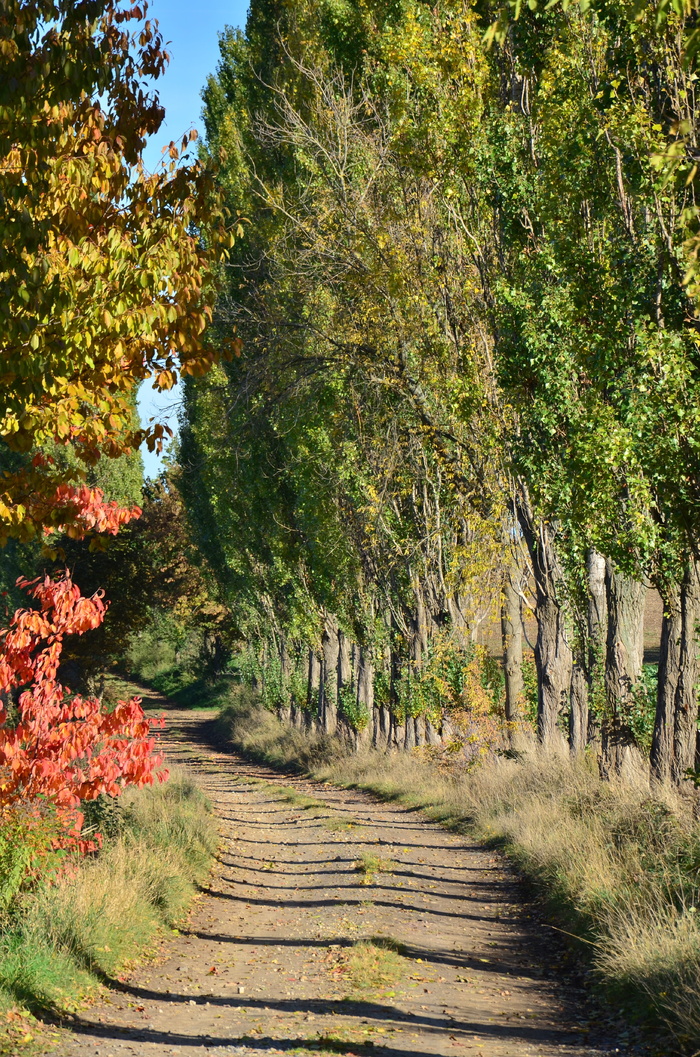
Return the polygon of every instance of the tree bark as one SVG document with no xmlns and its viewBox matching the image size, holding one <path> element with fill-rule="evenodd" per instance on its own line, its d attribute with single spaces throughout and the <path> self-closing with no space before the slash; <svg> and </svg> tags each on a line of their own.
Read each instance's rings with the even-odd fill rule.
<svg viewBox="0 0 700 1057">
<path fill-rule="evenodd" d="M 426 736 L 427 744 L 431 746 L 436 746 L 442 744 L 442 739 L 438 731 L 432 721 L 426 716 L 425 726 L 426 724 Z"/>
<path fill-rule="evenodd" d="M 338 631 L 338 642 L 339 648 L 337 666 L 337 683 L 338 699 L 342 690 L 351 684 L 352 680 L 351 641 L 343 631 Z"/>
<path fill-rule="evenodd" d="M 369 742 L 371 737 L 371 726 L 374 709 L 374 670 L 370 651 L 365 647 L 360 647 L 357 660 L 357 695 L 358 711 L 367 715 L 367 722 L 363 728 L 355 731 L 356 748 Z"/>
<path fill-rule="evenodd" d="M 534 518 L 525 488 L 521 483 L 521 493 L 518 498 L 518 517 L 532 563 L 536 603 L 537 637 L 534 654 L 538 680 L 537 738 L 541 745 L 548 746 L 555 744 L 558 739 L 558 717 L 569 701 L 572 667 L 572 654 L 566 638 L 564 609 L 558 598 L 558 590 L 561 579 L 561 572 L 554 545 L 555 531 L 550 524 Z"/>
<path fill-rule="evenodd" d="M 587 598 L 585 614 L 579 632 L 580 641 L 572 674 L 570 720 L 569 726 L 570 748 L 573 755 L 581 754 L 587 745 L 600 740 L 600 717 L 604 683 L 603 676 L 607 637 L 606 562 L 604 556 L 594 548 L 589 548 L 586 561 Z"/>
<path fill-rule="evenodd" d="M 505 684 L 505 715 L 511 747 L 515 748 L 520 740 L 523 718 L 523 707 L 524 687 L 522 667 L 523 655 L 523 632 L 521 610 L 521 599 L 516 587 L 520 579 L 520 569 L 514 562 L 506 572 L 502 591 L 501 622 Z"/>
<path fill-rule="evenodd" d="M 606 715 L 601 728 L 602 740 L 601 771 L 605 777 L 612 772 L 620 774 L 626 754 L 634 741 L 626 719 L 633 701 L 633 690 L 641 678 L 643 661 L 643 622 L 646 587 L 615 569 L 609 558 L 606 562 L 606 596 L 608 624 L 605 664 Z"/>
<path fill-rule="evenodd" d="M 412 622 L 411 653 L 411 658 L 416 668 L 420 668 L 429 643 L 428 624 L 429 619 L 422 585 L 417 580 L 414 584 L 414 591 L 416 606 L 414 617 Z"/>
<path fill-rule="evenodd" d="M 324 733 L 330 735 L 335 733 L 337 722 L 338 668 L 340 648 L 338 626 L 329 618 L 325 618 L 322 642 L 321 704 L 320 712 L 321 728 Z"/>
<path fill-rule="evenodd" d="M 342 706 L 343 693 L 350 691 L 353 681 L 353 657 L 355 648 L 348 636 L 340 629 L 338 635 L 337 686 L 337 696 L 338 708 L 336 716 L 336 732 L 348 740 L 352 745 L 353 741 L 352 729 L 344 713 Z"/>
<path fill-rule="evenodd" d="M 277 711 L 278 718 L 283 722 L 290 722 L 291 718 L 291 701 L 289 688 L 290 668 L 290 659 L 285 635 L 280 633 L 277 640 L 280 670 L 280 700 L 278 704 Z"/>
<path fill-rule="evenodd" d="M 589 709 L 588 708 L 588 684 L 585 670 L 579 663 L 575 663 L 572 668 L 569 727 L 569 742 L 572 755 L 580 755 L 584 750 L 587 743 Z"/>
<path fill-rule="evenodd" d="M 588 696 L 587 705 L 588 709 L 587 740 L 588 744 L 597 744 L 600 740 L 601 707 L 604 694 L 604 676 L 608 621 L 606 579 L 606 562 L 604 556 L 593 548 L 589 548 L 587 565 L 589 597 L 588 610 L 588 646 L 586 658 Z"/>
<path fill-rule="evenodd" d="M 308 672 L 307 705 L 305 716 L 306 726 L 312 728 L 319 719 L 319 715 L 321 676 L 321 662 L 319 656 L 313 648 L 310 648 L 308 654 Z"/>
<path fill-rule="evenodd" d="M 697 561 L 689 559 L 682 582 L 667 587 L 663 592 L 664 608 L 660 653 L 657 706 L 651 754 L 651 773 L 654 780 L 682 782 L 686 769 L 694 767 L 698 711 L 697 686 L 699 675 L 698 652 L 698 622 L 700 618 L 700 571 Z"/>
</svg>

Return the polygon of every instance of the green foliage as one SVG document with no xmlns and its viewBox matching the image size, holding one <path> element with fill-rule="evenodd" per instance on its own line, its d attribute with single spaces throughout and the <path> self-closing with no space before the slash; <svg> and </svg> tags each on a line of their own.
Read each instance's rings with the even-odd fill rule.
<svg viewBox="0 0 700 1057">
<path fill-rule="evenodd" d="M 651 747 L 657 702 L 658 682 L 658 665 L 647 663 L 643 665 L 642 678 L 632 690 L 632 705 L 625 719 L 636 745 L 647 753 Z"/>
<path fill-rule="evenodd" d="M 435 634 L 420 666 L 408 665 L 403 668 L 396 687 L 398 716 L 403 719 L 409 716 L 427 715 L 437 722 L 443 712 L 466 710 L 476 716 L 502 712 L 504 679 L 500 663 L 494 660 L 484 648 L 471 643 L 464 645 L 455 641 L 448 635 Z"/>
<path fill-rule="evenodd" d="M 0 273 L 4 294 L 0 309 L 0 346 L 4 366 L 0 431 L 1 445 L 17 453 L 40 452 L 56 444 L 70 450 L 72 459 L 39 458 L 3 475 L 0 493 L 0 542 L 12 537 L 33 540 L 43 526 L 76 524 L 71 502 L 57 502 L 57 488 L 79 478 L 78 466 L 94 466 L 103 455 L 115 456 L 133 451 L 144 434 L 131 428 L 134 389 L 150 374 L 157 388 L 170 389 L 178 374 L 205 369 L 212 357 L 201 341 L 211 302 L 214 245 L 229 242 L 209 170 L 186 154 L 189 138 L 180 146 L 171 144 L 170 164 L 149 175 L 141 163 L 145 138 L 160 129 L 164 112 L 151 88 L 168 63 L 156 22 L 147 19 L 141 6 L 126 7 L 117 0 L 97 0 L 77 6 L 69 0 L 8 0 L 0 14 L 0 45 L 5 73 L 0 88 L 0 196 L 3 202 L 0 232 L 3 249 Z M 152 448 L 162 439 L 162 425 L 144 431 Z"/>
<path fill-rule="evenodd" d="M 342 713 L 354 730 L 361 732 L 367 728 L 370 720 L 370 716 L 368 708 L 363 702 L 358 701 L 357 692 L 354 686 L 349 684 L 341 688 L 339 694 L 339 706 Z"/>
<path fill-rule="evenodd" d="M 400 719 L 454 708 L 495 721 L 504 698 L 500 677 L 488 659 L 469 653 L 469 643 L 526 540 L 540 604 L 556 600 L 585 664 L 592 713 L 603 715 L 600 658 L 593 662 L 586 620 L 585 555 L 594 547 L 626 574 L 660 587 L 681 582 L 700 525 L 700 387 L 693 265 L 695 163 L 684 147 L 696 122 L 694 72 L 678 48 L 695 30 L 689 8 L 666 19 L 622 3 L 533 5 L 512 23 L 502 49 L 485 48 L 482 5 L 371 2 L 360 8 L 319 0 L 295 0 L 281 13 L 253 0 L 245 32 L 224 34 L 219 67 L 205 89 L 206 152 L 222 160 L 222 181 L 231 209 L 251 219 L 249 236 L 235 247 L 216 310 L 211 341 L 232 356 L 207 376 L 186 384 L 182 439 L 183 493 L 196 537 L 236 623 L 235 637 L 255 648 L 256 679 L 271 706 L 286 695 L 276 668 L 280 642 L 296 660 L 319 648 L 329 627 L 337 627 L 373 661 L 380 700 Z M 639 689 L 630 723 L 641 745 L 649 746 L 649 710 Z M 540 711 L 552 675 L 538 649 Z M 297 703 L 307 702 L 299 670 L 291 678 Z M 532 672 L 526 669 L 528 710 L 533 698 Z"/>
<path fill-rule="evenodd" d="M 38 876 L 49 878 L 60 866 L 63 854 L 52 849 L 53 842 L 60 835 L 61 829 L 53 816 L 50 804 L 19 804 L 6 809 L 0 817 L 0 919 L 13 908 L 20 893 L 28 886 L 35 884 Z"/>
</svg>

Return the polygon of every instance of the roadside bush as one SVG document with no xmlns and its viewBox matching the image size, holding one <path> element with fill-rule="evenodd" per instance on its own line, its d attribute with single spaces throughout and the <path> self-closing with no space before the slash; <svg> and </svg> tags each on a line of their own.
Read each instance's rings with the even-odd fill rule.
<svg viewBox="0 0 700 1057">
<path fill-rule="evenodd" d="M 7 911 L 22 889 L 33 881 L 38 874 L 49 875 L 59 866 L 63 854 L 53 850 L 53 842 L 59 835 L 60 829 L 50 805 L 41 801 L 33 805 L 19 801 L 5 805 L 0 813 L 0 917 Z"/>
</svg>

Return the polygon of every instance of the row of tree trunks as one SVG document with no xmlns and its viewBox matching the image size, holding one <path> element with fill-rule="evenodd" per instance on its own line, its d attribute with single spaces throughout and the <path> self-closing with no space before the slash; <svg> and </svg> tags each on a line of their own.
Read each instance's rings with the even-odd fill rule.
<svg viewBox="0 0 700 1057">
<path fill-rule="evenodd" d="M 644 584 L 626 575 L 592 548 L 587 555 L 587 609 L 581 643 L 574 658 L 567 634 L 566 608 L 562 601 L 562 572 L 557 559 L 554 529 L 533 517 L 526 493 L 521 495 L 517 506 L 518 520 L 529 555 L 534 589 L 537 636 L 534 652 L 538 681 L 537 741 L 545 747 L 561 742 L 560 717 L 568 705 L 570 750 L 576 755 L 589 746 L 597 747 L 603 776 L 621 772 L 634 741 L 628 720 L 642 676 L 644 655 L 644 612 L 647 588 Z M 670 582 L 662 591 L 664 610 L 660 648 L 657 705 L 651 755 L 651 776 L 656 780 L 680 783 L 695 764 L 698 739 L 698 684 L 700 680 L 700 564 L 690 557 L 681 582 Z M 505 683 L 506 715 L 513 747 L 522 707 L 522 611 L 517 585 L 522 572 L 516 566 L 505 571 L 502 598 L 501 621 Z"/>
<path fill-rule="evenodd" d="M 627 721 L 642 677 L 645 586 L 619 570 L 594 549 L 588 551 L 586 572 L 588 595 L 582 633 L 574 656 L 569 644 L 554 529 L 532 518 L 527 503 L 522 503 L 518 518 L 530 559 L 536 604 L 537 638 L 534 652 L 538 678 L 537 739 L 544 747 L 562 743 L 561 716 L 568 706 L 570 747 L 574 755 L 593 745 L 598 752 L 603 776 L 621 772 L 634 741 Z M 434 725 L 427 716 L 409 717 L 399 722 L 390 706 L 374 704 L 374 666 L 371 651 L 352 642 L 329 614 L 324 619 L 321 649 L 308 651 L 307 702 L 294 702 L 285 717 L 297 727 L 312 726 L 328 735 L 339 733 L 352 745 L 370 744 L 384 752 L 438 744 L 452 736 L 448 723 Z M 700 676 L 697 627 L 700 622 L 700 567 L 694 559 L 689 561 L 682 581 L 665 586 L 656 719 L 651 757 L 652 777 L 661 781 L 680 782 L 695 762 L 698 716 L 697 687 Z M 501 620 L 505 683 L 505 712 L 512 748 L 523 747 L 523 672 L 522 571 L 515 562 L 505 572 L 502 595 Z M 416 587 L 414 611 L 409 622 L 409 650 L 412 662 L 419 667 L 429 643 L 429 620 L 422 592 Z M 339 705 L 351 689 L 358 712 L 369 717 L 369 724 L 358 734 Z M 278 644 L 283 682 L 288 679 L 290 665 L 283 637 Z M 399 677 L 401 659 L 395 650 L 388 656 L 392 685 Z"/>
</svg>

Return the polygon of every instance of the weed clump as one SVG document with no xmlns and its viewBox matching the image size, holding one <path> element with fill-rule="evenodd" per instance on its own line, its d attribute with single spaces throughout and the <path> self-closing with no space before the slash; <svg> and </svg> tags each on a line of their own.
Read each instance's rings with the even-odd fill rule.
<svg viewBox="0 0 700 1057">
<path fill-rule="evenodd" d="M 398 986 L 407 974 L 408 964 L 404 956 L 405 950 L 402 945 L 388 937 L 373 937 L 367 940 L 360 940 L 341 955 L 341 964 L 344 971 L 344 977 L 353 992 L 362 994 L 377 993 L 382 994 Z"/>
<path fill-rule="evenodd" d="M 374 884 L 377 874 L 382 873 L 390 873 L 394 871 L 396 867 L 394 863 L 390 860 L 383 859 L 375 854 L 368 852 L 364 852 L 356 863 L 354 868 L 362 875 L 361 880 L 362 885 L 370 885 Z"/>
</svg>

